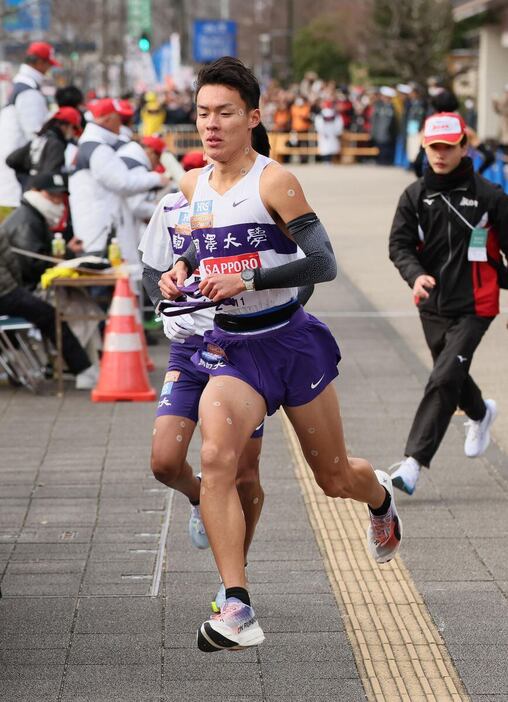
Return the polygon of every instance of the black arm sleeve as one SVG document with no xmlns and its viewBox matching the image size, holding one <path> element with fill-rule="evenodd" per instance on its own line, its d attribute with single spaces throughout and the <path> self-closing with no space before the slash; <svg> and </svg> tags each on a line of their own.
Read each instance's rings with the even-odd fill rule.
<svg viewBox="0 0 508 702">
<path fill-rule="evenodd" d="M 298 292 L 297 297 L 299 303 L 303 306 L 305 306 L 312 295 L 314 291 L 314 285 L 303 286 L 298 288 Z"/>
<path fill-rule="evenodd" d="M 400 198 L 392 225 L 389 240 L 389 256 L 403 278 L 411 288 L 419 276 L 427 273 L 420 262 L 418 255 L 418 247 L 420 243 L 418 235 L 418 220 L 416 208 L 413 204 L 406 189 Z"/>
<path fill-rule="evenodd" d="M 150 299 L 155 307 L 162 298 L 158 284 L 161 276 L 164 271 L 159 271 L 145 264 L 143 265 L 142 280 L 143 286 Z"/>
<path fill-rule="evenodd" d="M 276 267 L 255 269 L 254 286 L 256 290 L 305 286 L 332 280 L 336 277 L 337 267 L 332 247 L 325 229 L 314 213 L 309 213 L 291 221 L 286 225 L 294 240 L 304 253 L 306 257 Z"/>
</svg>

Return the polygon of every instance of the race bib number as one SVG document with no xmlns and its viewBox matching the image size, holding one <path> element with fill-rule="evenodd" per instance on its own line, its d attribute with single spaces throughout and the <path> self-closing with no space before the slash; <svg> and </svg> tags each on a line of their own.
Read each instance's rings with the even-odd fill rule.
<svg viewBox="0 0 508 702">
<path fill-rule="evenodd" d="M 488 260 L 487 251 L 487 245 L 488 229 L 477 227 L 472 230 L 468 250 L 468 261 L 485 262 Z"/>
</svg>

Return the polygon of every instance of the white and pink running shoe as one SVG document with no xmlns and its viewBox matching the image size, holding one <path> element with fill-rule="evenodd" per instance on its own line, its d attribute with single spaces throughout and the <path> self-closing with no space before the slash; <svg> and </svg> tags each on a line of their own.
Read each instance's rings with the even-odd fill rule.
<svg viewBox="0 0 508 702">
<path fill-rule="evenodd" d="M 219 614 L 213 614 L 208 620 L 203 623 L 197 633 L 197 640 L 198 648 L 204 652 L 211 652 L 225 650 L 238 650 L 258 645 L 264 641 L 265 637 L 252 607 L 246 605 L 237 598 L 227 598 Z"/>
<path fill-rule="evenodd" d="M 371 554 L 378 563 L 386 563 L 394 557 L 400 546 L 402 535 L 402 523 L 398 515 L 397 510 L 395 505 L 394 492 L 390 476 L 385 472 L 377 469 L 375 472 L 378 479 L 381 484 L 389 493 L 391 497 L 390 507 L 385 515 L 377 516 L 372 514 L 369 509 L 370 524 L 367 530 L 368 547 Z"/>
</svg>

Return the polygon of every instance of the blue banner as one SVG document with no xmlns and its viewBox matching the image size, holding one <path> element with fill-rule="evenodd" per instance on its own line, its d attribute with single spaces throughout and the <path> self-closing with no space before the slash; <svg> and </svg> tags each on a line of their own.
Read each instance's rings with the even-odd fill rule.
<svg viewBox="0 0 508 702">
<path fill-rule="evenodd" d="M 199 63 L 207 63 L 215 60 L 223 56 L 237 56 L 237 23 L 233 21 L 219 20 L 195 20 L 194 25 L 193 48 L 193 60 Z"/>
<path fill-rule="evenodd" d="M 51 23 L 51 0 L 3 0 L 4 14 L 3 27 L 6 32 L 25 31 L 23 32 L 42 31 L 49 31 Z"/>
</svg>

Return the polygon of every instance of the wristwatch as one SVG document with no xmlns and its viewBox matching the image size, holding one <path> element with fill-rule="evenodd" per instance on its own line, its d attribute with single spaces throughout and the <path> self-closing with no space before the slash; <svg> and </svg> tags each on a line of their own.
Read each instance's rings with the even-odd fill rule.
<svg viewBox="0 0 508 702">
<path fill-rule="evenodd" d="M 255 271 L 251 269 L 246 269 L 241 272 L 241 278 L 244 283 L 246 291 L 255 291 L 254 281 Z"/>
</svg>

